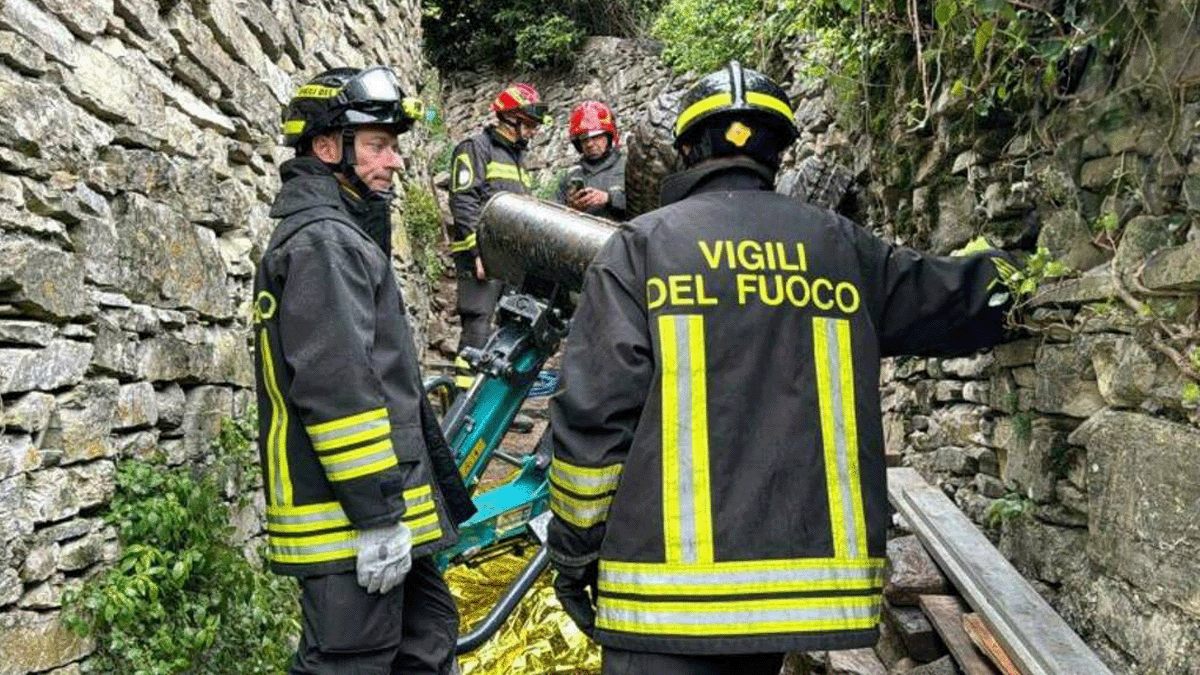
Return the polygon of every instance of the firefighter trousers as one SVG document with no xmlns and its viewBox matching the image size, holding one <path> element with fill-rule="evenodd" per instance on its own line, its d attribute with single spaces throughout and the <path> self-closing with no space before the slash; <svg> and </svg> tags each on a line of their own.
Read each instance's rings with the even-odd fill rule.
<svg viewBox="0 0 1200 675">
<path fill-rule="evenodd" d="M 451 593 L 430 557 L 415 559 L 403 583 L 386 594 L 369 593 L 357 583 L 355 572 L 301 578 L 302 635 L 288 675 L 389 675 L 412 674 L 449 675 L 456 672 L 455 647 L 458 636 L 458 615 Z"/>
<path fill-rule="evenodd" d="M 458 350 L 460 353 L 464 347 L 483 348 L 491 332 L 491 324 L 494 311 L 504 287 L 503 281 L 490 279 L 481 282 L 472 275 L 460 274 L 457 281 L 457 297 L 456 310 L 460 318 L 462 328 Z"/>
<path fill-rule="evenodd" d="M 707 655 L 692 655 L 640 652 L 604 647 L 602 651 L 602 662 L 601 675 L 779 675 L 785 654 Z"/>
</svg>

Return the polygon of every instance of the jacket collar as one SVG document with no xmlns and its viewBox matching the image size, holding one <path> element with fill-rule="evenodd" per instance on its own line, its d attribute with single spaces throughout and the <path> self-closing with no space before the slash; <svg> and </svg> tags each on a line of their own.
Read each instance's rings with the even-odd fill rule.
<svg viewBox="0 0 1200 675">
<path fill-rule="evenodd" d="M 608 169 L 615 165 L 620 157 L 620 150 L 612 147 L 607 153 L 597 160 L 593 161 L 586 158 L 586 156 L 581 155 L 579 163 L 586 173 L 591 174 L 599 173 Z"/>
<path fill-rule="evenodd" d="M 495 125 L 489 125 L 485 128 L 485 132 L 493 144 L 497 145 L 505 149 L 513 155 L 521 155 L 522 149 L 515 142 L 510 140 L 498 131 Z"/>
<path fill-rule="evenodd" d="M 270 211 L 270 217 L 282 219 L 301 211 L 322 206 L 331 207 L 347 213 L 347 220 L 377 243 L 383 251 L 390 253 L 390 213 L 388 200 L 364 199 L 352 188 L 339 179 L 325 163 L 314 157 L 304 156 L 285 161 L 280 168 L 282 184 L 280 191 Z"/>
<path fill-rule="evenodd" d="M 665 206 L 695 194 L 717 191 L 750 190 L 773 190 L 775 176 L 775 172 L 765 165 L 746 157 L 731 157 L 709 160 L 689 169 L 670 175 L 662 183 L 660 203 Z"/>
</svg>

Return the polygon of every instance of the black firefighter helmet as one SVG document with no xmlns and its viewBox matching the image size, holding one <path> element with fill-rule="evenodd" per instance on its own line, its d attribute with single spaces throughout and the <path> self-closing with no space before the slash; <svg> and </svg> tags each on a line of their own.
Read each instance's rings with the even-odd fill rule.
<svg viewBox="0 0 1200 675">
<path fill-rule="evenodd" d="M 398 134 L 407 131 L 415 120 L 423 116 L 423 106 L 419 100 L 405 98 L 394 73 L 386 66 L 373 66 L 362 70 L 351 68 L 335 68 L 319 74 L 299 89 L 284 112 L 283 123 L 284 145 L 304 152 L 314 136 L 336 129 L 346 129 L 366 125 L 392 125 Z"/>
<path fill-rule="evenodd" d="M 708 158 L 740 154 L 749 156 L 773 168 L 777 167 L 779 154 L 797 138 L 795 119 L 786 93 L 776 84 L 759 72 L 743 67 L 736 61 L 730 61 L 725 68 L 704 76 L 683 95 L 676 122 L 674 146 L 689 167 Z"/>
</svg>

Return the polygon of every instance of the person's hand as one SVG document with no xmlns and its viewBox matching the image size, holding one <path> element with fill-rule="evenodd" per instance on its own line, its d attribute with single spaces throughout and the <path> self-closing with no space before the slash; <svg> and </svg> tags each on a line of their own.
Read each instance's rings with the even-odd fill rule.
<svg viewBox="0 0 1200 675">
<path fill-rule="evenodd" d="M 485 269 L 482 260 L 480 256 L 475 256 L 475 276 L 478 281 L 486 281 L 487 278 Z"/>
<path fill-rule="evenodd" d="M 603 206 L 609 202 L 609 196 L 607 192 L 593 188 L 585 187 L 573 193 L 568 200 L 568 205 L 577 210 L 584 211 L 591 208 Z"/>
<path fill-rule="evenodd" d="M 591 637 L 595 628 L 597 588 L 597 564 L 593 563 L 585 568 L 568 568 L 555 565 L 556 571 L 553 585 L 556 596 L 564 610 L 582 632 Z"/>
<path fill-rule="evenodd" d="M 371 593 L 387 593 L 401 583 L 411 567 L 411 531 L 402 521 L 394 526 L 360 530 L 356 542 L 357 558 L 356 563 L 357 583 Z"/>
</svg>

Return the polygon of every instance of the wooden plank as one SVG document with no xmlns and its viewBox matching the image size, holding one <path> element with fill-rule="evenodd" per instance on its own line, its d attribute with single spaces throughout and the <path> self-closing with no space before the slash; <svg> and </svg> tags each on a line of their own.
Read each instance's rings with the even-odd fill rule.
<svg viewBox="0 0 1200 675">
<path fill-rule="evenodd" d="M 1083 673 L 1090 675 L 1113 675 L 1108 668 L 958 508 L 938 489 L 930 485 L 912 468 L 888 469 L 888 489 L 891 502 L 911 526 L 929 552 L 990 630 L 1022 675 L 1056 675 Z"/>
<path fill-rule="evenodd" d="M 1022 675 L 977 614 L 970 613 L 963 616 L 963 627 L 968 636 L 1004 675 Z"/>
<path fill-rule="evenodd" d="M 965 675 L 998 675 L 985 659 L 964 630 L 962 620 L 964 613 L 961 600 L 954 596 L 942 595 L 922 595 L 919 599 L 920 606 L 942 639 L 950 653 Z"/>
</svg>

